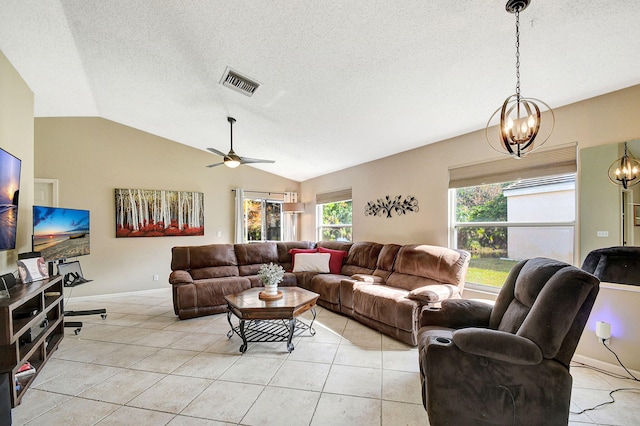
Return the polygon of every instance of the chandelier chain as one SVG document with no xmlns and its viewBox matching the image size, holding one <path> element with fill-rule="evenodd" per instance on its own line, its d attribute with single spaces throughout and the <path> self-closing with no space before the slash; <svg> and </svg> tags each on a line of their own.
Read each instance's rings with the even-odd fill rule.
<svg viewBox="0 0 640 426">
<path fill-rule="evenodd" d="M 516 94 L 518 100 L 520 97 L 520 70 L 519 72 L 520 64 L 520 53 L 519 49 L 520 45 L 520 31 L 519 14 L 519 10 L 516 10 L 515 14 L 516 16 L 516 44 L 515 42 L 516 48 L 516 76 L 517 80 L 516 87 Z"/>
</svg>

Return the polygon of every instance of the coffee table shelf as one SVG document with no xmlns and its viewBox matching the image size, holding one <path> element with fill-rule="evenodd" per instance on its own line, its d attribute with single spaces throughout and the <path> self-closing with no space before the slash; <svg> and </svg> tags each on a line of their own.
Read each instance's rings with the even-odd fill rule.
<svg viewBox="0 0 640 426">
<path fill-rule="evenodd" d="M 231 338 L 235 334 L 242 338 L 243 342 L 239 349 L 241 353 L 246 352 L 249 342 L 287 342 L 287 349 L 290 353 L 295 348 L 292 342 L 293 336 L 301 336 L 308 330 L 311 336 L 315 335 L 315 331 L 312 326 L 316 316 L 314 308 L 319 295 L 304 289 L 296 287 L 285 287 L 281 289 L 284 297 L 275 301 L 264 301 L 259 298 L 259 293 L 264 288 L 252 288 L 236 294 L 225 296 L 228 306 L 227 318 L 231 328 L 226 337 Z M 311 323 L 307 325 L 296 317 L 310 310 L 313 317 Z M 238 325 L 234 326 L 232 322 L 232 315 L 238 319 Z"/>
<path fill-rule="evenodd" d="M 243 338 L 243 343 L 240 348 L 240 352 L 244 353 L 247 349 L 247 343 L 256 342 L 287 342 L 287 349 L 290 353 L 294 349 L 294 345 L 290 342 L 290 321 L 295 321 L 294 331 L 291 338 L 302 336 L 308 329 L 310 337 L 315 335 L 315 329 L 312 327 L 315 320 L 315 309 L 311 309 L 313 319 L 309 325 L 296 318 L 292 320 L 254 320 L 246 321 L 244 327 L 244 339 L 243 337 L 240 325 L 236 326 L 231 325 L 232 328 L 227 334 L 228 339 L 232 337 L 234 333 L 241 338 Z M 228 319 L 231 324 L 231 312 L 227 312 Z"/>
</svg>

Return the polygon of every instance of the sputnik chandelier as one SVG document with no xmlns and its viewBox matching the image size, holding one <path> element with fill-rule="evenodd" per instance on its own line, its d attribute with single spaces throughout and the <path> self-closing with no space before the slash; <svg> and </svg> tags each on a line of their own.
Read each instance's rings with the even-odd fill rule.
<svg viewBox="0 0 640 426">
<path fill-rule="evenodd" d="M 508 0 L 505 7 L 507 12 L 515 14 L 516 18 L 516 84 L 515 93 L 507 98 L 501 107 L 494 112 L 487 123 L 485 134 L 488 142 L 496 151 L 507 154 L 519 159 L 532 152 L 538 148 L 548 140 L 555 124 L 555 117 L 551 108 L 544 102 L 538 99 L 521 96 L 520 83 L 520 31 L 519 14 L 530 4 L 530 0 Z M 538 138 L 541 127 L 541 113 L 539 104 L 543 106 L 549 111 L 549 118 L 544 127 L 549 131 L 541 142 L 542 134 Z M 498 128 L 493 123 L 498 114 L 500 120 Z M 491 134 L 496 131 L 499 135 Z"/>
<path fill-rule="evenodd" d="M 640 170 L 640 162 L 633 157 L 633 155 L 629 154 L 627 147 L 627 142 L 624 142 L 624 155 L 619 159 L 613 162 L 609 168 L 608 173 L 609 180 L 613 183 L 618 185 L 622 185 L 624 189 L 628 188 L 635 185 L 640 182 L 639 176 Z"/>
</svg>

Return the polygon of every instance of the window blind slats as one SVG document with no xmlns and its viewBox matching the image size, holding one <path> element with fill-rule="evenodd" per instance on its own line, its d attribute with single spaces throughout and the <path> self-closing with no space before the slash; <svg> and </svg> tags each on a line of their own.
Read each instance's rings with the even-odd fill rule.
<svg viewBox="0 0 640 426">
<path fill-rule="evenodd" d="M 283 201 L 285 193 L 279 192 L 268 192 L 258 191 L 244 190 L 244 198 L 255 199 L 264 199 L 278 201 Z"/>
<path fill-rule="evenodd" d="M 508 158 L 449 169 L 449 188 L 457 188 L 512 181 L 519 179 L 574 173 L 577 171 L 576 156 L 577 144 L 573 143 L 562 147 L 536 152 L 521 159 Z"/>
<path fill-rule="evenodd" d="M 350 188 L 340 190 L 316 194 L 316 204 L 324 204 L 341 201 L 350 200 L 352 199 L 352 189 Z"/>
</svg>

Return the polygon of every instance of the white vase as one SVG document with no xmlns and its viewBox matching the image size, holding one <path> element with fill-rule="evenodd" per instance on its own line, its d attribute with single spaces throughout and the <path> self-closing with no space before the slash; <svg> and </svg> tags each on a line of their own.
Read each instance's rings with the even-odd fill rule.
<svg viewBox="0 0 640 426">
<path fill-rule="evenodd" d="M 266 283 L 264 284 L 265 292 L 266 295 L 274 296 L 278 294 L 277 293 L 278 284 L 275 282 L 271 283 Z"/>
</svg>

